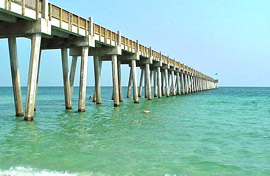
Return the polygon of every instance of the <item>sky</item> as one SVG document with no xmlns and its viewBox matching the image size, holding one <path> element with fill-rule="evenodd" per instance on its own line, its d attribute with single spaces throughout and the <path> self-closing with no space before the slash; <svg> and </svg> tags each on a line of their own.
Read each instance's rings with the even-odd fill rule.
<svg viewBox="0 0 270 176">
<path fill-rule="evenodd" d="M 77 1 L 71 0 L 48 0 L 52 3 L 85 18 L 93 17 L 94 22 L 114 31 L 120 30 L 122 35 L 133 40 L 139 40 L 140 43 L 146 46 L 151 46 L 154 50 L 159 51 L 209 76 L 219 79 L 219 86 L 270 86 L 270 11 L 270 0 L 247 0 L 243 1 L 237 0 L 156 0 L 117 0 L 113 1 L 105 0 L 81 0 Z M 39 81 L 39 86 L 62 86 L 63 82 L 60 50 L 48 50 L 42 52 L 42 56 Z M 21 38 L 17 40 L 21 83 L 22 87 L 27 85 L 31 41 L 28 39 Z M 1 39 L 0 42 L 0 86 L 12 86 L 11 78 L 8 47 L 7 39 Z M 111 75 L 111 62 L 104 62 L 101 77 L 101 86 L 112 86 Z M 93 58 L 89 57 L 87 86 L 92 86 L 94 83 L 93 66 Z M 126 86 L 128 82 L 128 65 L 122 66 L 122 85 Z M 79 84 L 79 59 L 78 61 L 75 82 L 75 86 Z M 71 56 L 68 63 L 71 64 Z M 139 68 L 138 71 L 138 80 L 139 78 Z M 214 73 L 218 73 L 217 77 Z"/>
</svg>

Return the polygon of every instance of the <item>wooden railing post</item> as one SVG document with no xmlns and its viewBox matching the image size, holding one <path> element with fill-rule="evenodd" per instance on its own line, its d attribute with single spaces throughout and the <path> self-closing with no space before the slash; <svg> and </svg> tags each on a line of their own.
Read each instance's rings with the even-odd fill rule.
<svg viewBox="0 0 270 176">
<path fill-rule="evenodd" d="M 88 35 L 94 36 L 94 28 L 93 17 L 89 17 L 89 24 L 88 31 Z"/>
<path fill-rule="evenodd" d="M 51 22 L 52 19 L 52 4 L 50 4 L 49 19 Z"/>
<path fill-rule="evenodd" d="M 77 32 L 79 35 L 80 23 L 80 17 L 77 17 L 78 21 L 77 19 Z"/>
<path fill-rule="evenodd" d="M 61 29 L 62 27 L 62 26 L 63 14 L 62 16 L 63 12 L 61 8 L 60 10 L 60 21 L 59 25 Z"/>
<path fill-rule="evenodd" d="M 22 15 L 25 15 L 25 0 L 22 0 Z"/>
<path fill-rule="evenodd" d="M 38 21 L 39 17 L 39 0 L 34 1 L 36 2 L 36 18 Z"/>
<path fill-rule="evenodd" d="M 119 30 L 117 33 L 117 45 L 121 46 L 121 32 Z"/>
<path fill-rule="evenodd" d="M 73 14 L 71 12 L 69 15 L 69 23 L 68 27 L 69 31 L 72 31 L 73 19 Z"/>
<path fill-rule="evenodd" d="M 43 18 L 48 20 L 48 0 L 42 0 L 42 18 Z"/>
</svg>

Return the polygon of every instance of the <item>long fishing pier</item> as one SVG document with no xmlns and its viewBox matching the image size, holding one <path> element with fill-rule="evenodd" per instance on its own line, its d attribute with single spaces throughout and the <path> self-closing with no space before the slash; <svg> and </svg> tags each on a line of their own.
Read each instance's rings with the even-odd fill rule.
<svg viewBox="0 0 270 176">
<path fill-rule="evenodd" d="M 41 54 L 42 50 L 57 49 L 61 49 L 63 79 L 65 98 L 65 108 L 69 109 L 73 108 L 71 103 L 76 67 L 78 58 L 81 58 L 80 73 L 78 111 L 82 112 L 85 111 L 86 88 L 88 61 L 88 56 L 93 56 L 95 84 L 95 90 L 93 96 L 93 103 L 102 104 L 100 82 L 101 70 L 103 61 L 111 61 L 112 65 L 113 94 L 112 97 L 114 106 L 119 106 L 123 98 L 121 79 L 121 65 L 127 64 L 130 68 L 127 97 L 129 98 L 133 89 L 133 95 L 134 103 L 139 103 L 139 99 L 142 95 L 142 90 L 144 86 L 145 98 L 152 100 L 152 86 L 153 88 L 153 96 L 159 98 L 192 93 L 216 88 L 217 80 L 210 77 L 169 57 L 169 56 L 144 45 L 140 44 L 138 40 L 132 40 L 121 35 L 120 31 L 115 32 L 93 22 L 93 18 L 86 19 L 50 3 L 46 0 L 0 0 L 0 38 L 8 38 L 11 70 L 16 116 L 24 116 L 25 120 L 29 121 L 33 120 L 36 103 L 39 73 Z M 22 101 L 16 39 L 17 37 L 23 37 L 31 39 L 31 51 L 28 78 L 26 104 L 24 114 Z M 139 84 L 138 86 L 137 79 L 136 67 L 139 67 L 141 71 Z M 69 71 L 68 60 L 68 56 L 72 56 L 71 68 Z"/>
</svg>

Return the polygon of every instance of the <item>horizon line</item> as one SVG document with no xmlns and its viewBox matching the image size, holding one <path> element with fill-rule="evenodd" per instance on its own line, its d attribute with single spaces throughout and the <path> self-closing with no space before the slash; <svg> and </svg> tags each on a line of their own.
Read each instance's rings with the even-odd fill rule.
<svg viewBox="0 0 270 176">
<path fill-rule="evenodd" d="M 218 86 L 218 88 L 270 88 L 270 86 Z M 51 87 L 51 88 L 55 87 L 56 88 L 62 88 L 65 86 L 59 86 L 49 85 L 47 86 L 37 86 L 41 88 L 43 88 L 41 87 L 46 88 Z M 13 88 L 13 86 L 0 86 L 0 88 Z M 107 85 L 103 86 L 100 87 L 114 87 L 111 85 L 109 86 Z M 27 86 L 21 86 L 21 88 L 27 88 Z M 79 88 L 79 86 L 72 86 L 75 88 Z M 94 85 L 90 85 L 92 86 L 85 86 L 88 87 L 94 87 Z M 124 87 L 129 87 L 127 86 L 121 86 Z M 153 87 L 152 85 L 151 87 Z"/>
</svg>

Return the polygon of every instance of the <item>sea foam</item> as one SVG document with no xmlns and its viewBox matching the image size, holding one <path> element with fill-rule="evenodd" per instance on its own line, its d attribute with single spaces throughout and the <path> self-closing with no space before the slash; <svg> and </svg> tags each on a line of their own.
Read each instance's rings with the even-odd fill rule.
<svg viewBox="0 0 270 176">
<path fill-rule="evenodd" d="M 47 170 L 48 169 L 42 170 L 34 169 L 30 167 L 26 167 L 19 166 L 15 167 L 12 167 L 8 170 L 0 170 L 0 176 L 73 176 L 90 175 L 90 176 L 94 174 L 89 173 L 87 174 L 83 174 L 69 173 L 66 171 L 61 172 L 57 171 L 53 171 Z"/>
</svg>

